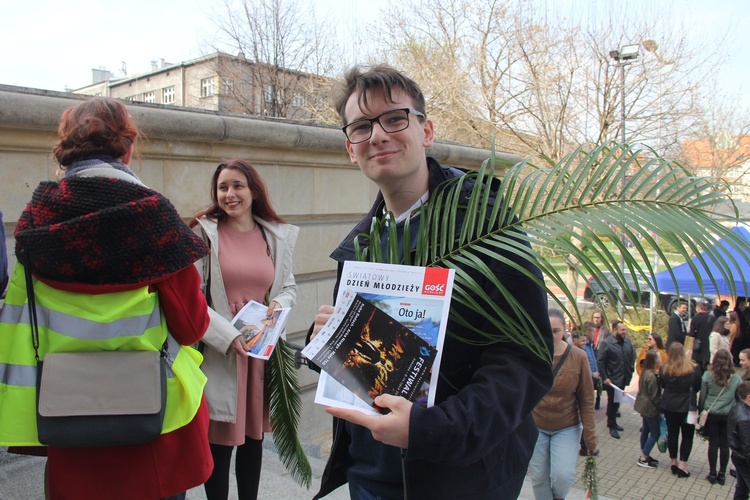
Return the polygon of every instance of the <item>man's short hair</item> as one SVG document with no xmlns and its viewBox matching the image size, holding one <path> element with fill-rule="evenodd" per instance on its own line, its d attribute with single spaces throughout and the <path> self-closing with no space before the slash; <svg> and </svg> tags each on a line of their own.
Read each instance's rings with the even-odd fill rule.
<svg viewBox="0 0 750 500">
<path fill-rule="evenodd" d="M 340 118 L 342 125 L 347 125 L 345 113 L 345 107 L 352 94 L 357 94 L 360 108 L 365 109 L 368 104 L 368 93 L 378 92 L 382 94 L 388 102 L 393 102 L 392 92 L 394 88 L 398 88 L 409 96 L 413 102 L 414 109 L 426 115 L 424 94 L 418 84 L 397 70 L 385 64 L 381 64 L 367 68 L 357 65 L 344 74 L 344 80 L 339 88 L 335 102 L 335 108 Z M 418 117 L 422 122 L 425 117 Z"/>
<path fill-rule="evenodd" d="M 744 381 L 739 384 L 737 391 L 737 395 L 738 395 L 740 400 L 745 401 L 748 395 L 750 395 L 750 381 Z"/>
<path fill-rule="evenodd" d="M 584 333 L 590 331 L 590 330 L 594 330 L 596 329 L 596 325 L 592 322 L 590 321 L 588 321 L 583 323 L 582 328 Z"/>
<path fill-rule="evenodd" d="M 709 303 L 705 301 L 701 300 L 702 301 L 698 301 L 696 305 L 696 308 L 703 311 L 708 311 L 709 307 Z"/>
<path fill-rule="evenodd" d="M 720 303 L 720 308 L 728 308 L 730 304 L 730 302 L 726 300 L 722 300 Z"/>
</svg>

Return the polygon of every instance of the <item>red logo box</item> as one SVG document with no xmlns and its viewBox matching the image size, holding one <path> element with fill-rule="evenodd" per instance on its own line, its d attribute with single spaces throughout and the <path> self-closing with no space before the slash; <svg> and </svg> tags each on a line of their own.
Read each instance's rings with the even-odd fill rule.
<svg viewBox="0 0 750 500">
<path fill-rule="evenodd" d="M 428 267 L 425 270 L 424 278 L 422 288 L 422 295 L 445 296 L 447 282 L 449 274 L 449 269 L 443 268 Z"/>
</svg>

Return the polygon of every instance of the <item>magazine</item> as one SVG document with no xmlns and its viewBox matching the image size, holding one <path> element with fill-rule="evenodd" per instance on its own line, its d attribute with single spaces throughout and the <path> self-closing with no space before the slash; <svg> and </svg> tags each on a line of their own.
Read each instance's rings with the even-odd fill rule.
<svg viewBox="0 0 750 500">
<path fill-rule="evenodd" d="M 238 312 L 232 320 L 232 324 L 242 335 L 247 347 L 249 347 L 248 355 L 254 357 L 262 359 L 269 359 L 277 343 L 279 336 L 284 330 L 291 308 L 277 308 L 270 317 L 266 315 L 268 306 L 255 301 L 250 301 Z"/>
<path fill-rule="evenodd" d="M 354 320 L 357 311 L 367 311 L 366 318 L 376 309 L 386 315 L 381 320 L 390 325 L 384 332 L 371 330 L 368 335 L 373 336 L 381 346 L 392 346 L 395 338 L 400 338 L 419 348 L 409 349 L 410 355 L 398 354 L 412 360 L 399 357 L 398 363 L 407 374 L 411 363 L 412 371 L 419 362 L 414 353 L 423 349 L 422 354 L 431 353 L 432 367 L 425 366 L 423 377 L 427 378 L 408 399 L 432 406 L 435 395 L 428 388 L 437 383 L 440 360 L 445 333 L 455 272 L 449 269 L 348 261 L 344 265 L 334 312 L 325 326 L 301 353 L 317 364 L 328 357 L 320 377 L 315 400 L 318 404 L 359 410 L 365 413 L 378 414 L 372 403 L 372 397 L 382 393 L 396 394 L 400 383 L 405 384 L 400 376 L 395 376 L 388 387 L 380 392 L 376 387 L 371 398 L 372 385 L 365 387 L 352 381 L 355 375 L 347 374 L 341 360 L 352 354 L 352 345 L 358 343 L 367 350 L 361 339 L 363 319 Z M 353 335 L 354 339 L 344 340 L 347 331 Z M 408 388 L 402 385 L 401 390 L 413 391 L 412 382 Z M 338 368 L 338 373 L 327 373 L 326 368 L 333 372 Z M 347 316 L 353 306 L 355 311 Z"/>
</svg>

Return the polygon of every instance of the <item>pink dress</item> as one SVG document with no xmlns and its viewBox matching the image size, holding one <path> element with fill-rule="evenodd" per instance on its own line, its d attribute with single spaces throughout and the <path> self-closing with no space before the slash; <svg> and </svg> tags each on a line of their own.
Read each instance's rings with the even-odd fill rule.
<svg viewBox="0 0 750 500">
<path fill-rule="evenodd" d="M 268 248 L 259 225 L 249 232 L 241 232 L 222 224 L 218 224 L 219 246 L 218 258 L 230 311 L 234 315 L 250 300 L 265 303 L 266 295 L 272 285 L 274 276 L 274 266 Z M 263 439 L 263 433 L 270 431 L 268 400 L 265 381 L 265 361 L 255 358 L 237 355 L 237 413 L 235 423 L 221 422 L 211 420 L 209 427 L 209 442 L 217 445 L 238 446 L 244 444 L 246 436 L 255 440 Z"/>
</svg>

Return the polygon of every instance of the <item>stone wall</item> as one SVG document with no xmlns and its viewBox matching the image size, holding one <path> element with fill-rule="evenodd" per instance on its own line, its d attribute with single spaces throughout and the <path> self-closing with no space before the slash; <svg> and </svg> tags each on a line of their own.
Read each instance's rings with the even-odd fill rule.
<svg viewBox="0 0 750 500">
<path fill-rule="evenodd" d="M 267 183 L 274 206 L 282 217 L 301 228 L 295 255 L 294 271 L 298 286 L 298 302 L 289 321 L 288 339 L 300 345 L 320 303 L 330 303 L 335 275 L 335 263 L 327 255 L 370 207 L 377 191 L 348 159 L 341 131 L 337 128 L 144 104 L 134 104 L 127 107 L 147 139 L 137 146 L 141 156 L 130 165 L 146 184 L 167 196 L 186 219 L 208 203 L 210 178 L 221 159 L 240 156 L 255 165 Z M 12 236 L 18 217 L 39 181 L 53 179 L 56 166 L 50 152 L 56 140 L 56 128 L 62 111 L 82 100 L 80 96 L 0 85 L 0 207 L 4 215 L 11 265 L 15 264 Z M 329 430 L 328 416 L 312 402 L 317 377 L 304 367 L 299 373 L 304 392 L 302 438 L 307 439 Z M 438 142 L 428 152 L 444 164 L 476 168 L 490 155 L 489 151 Z M 518 161 L 518 157 L 500 154 L 499 159 L 504 165 Z"/>
</svg>

